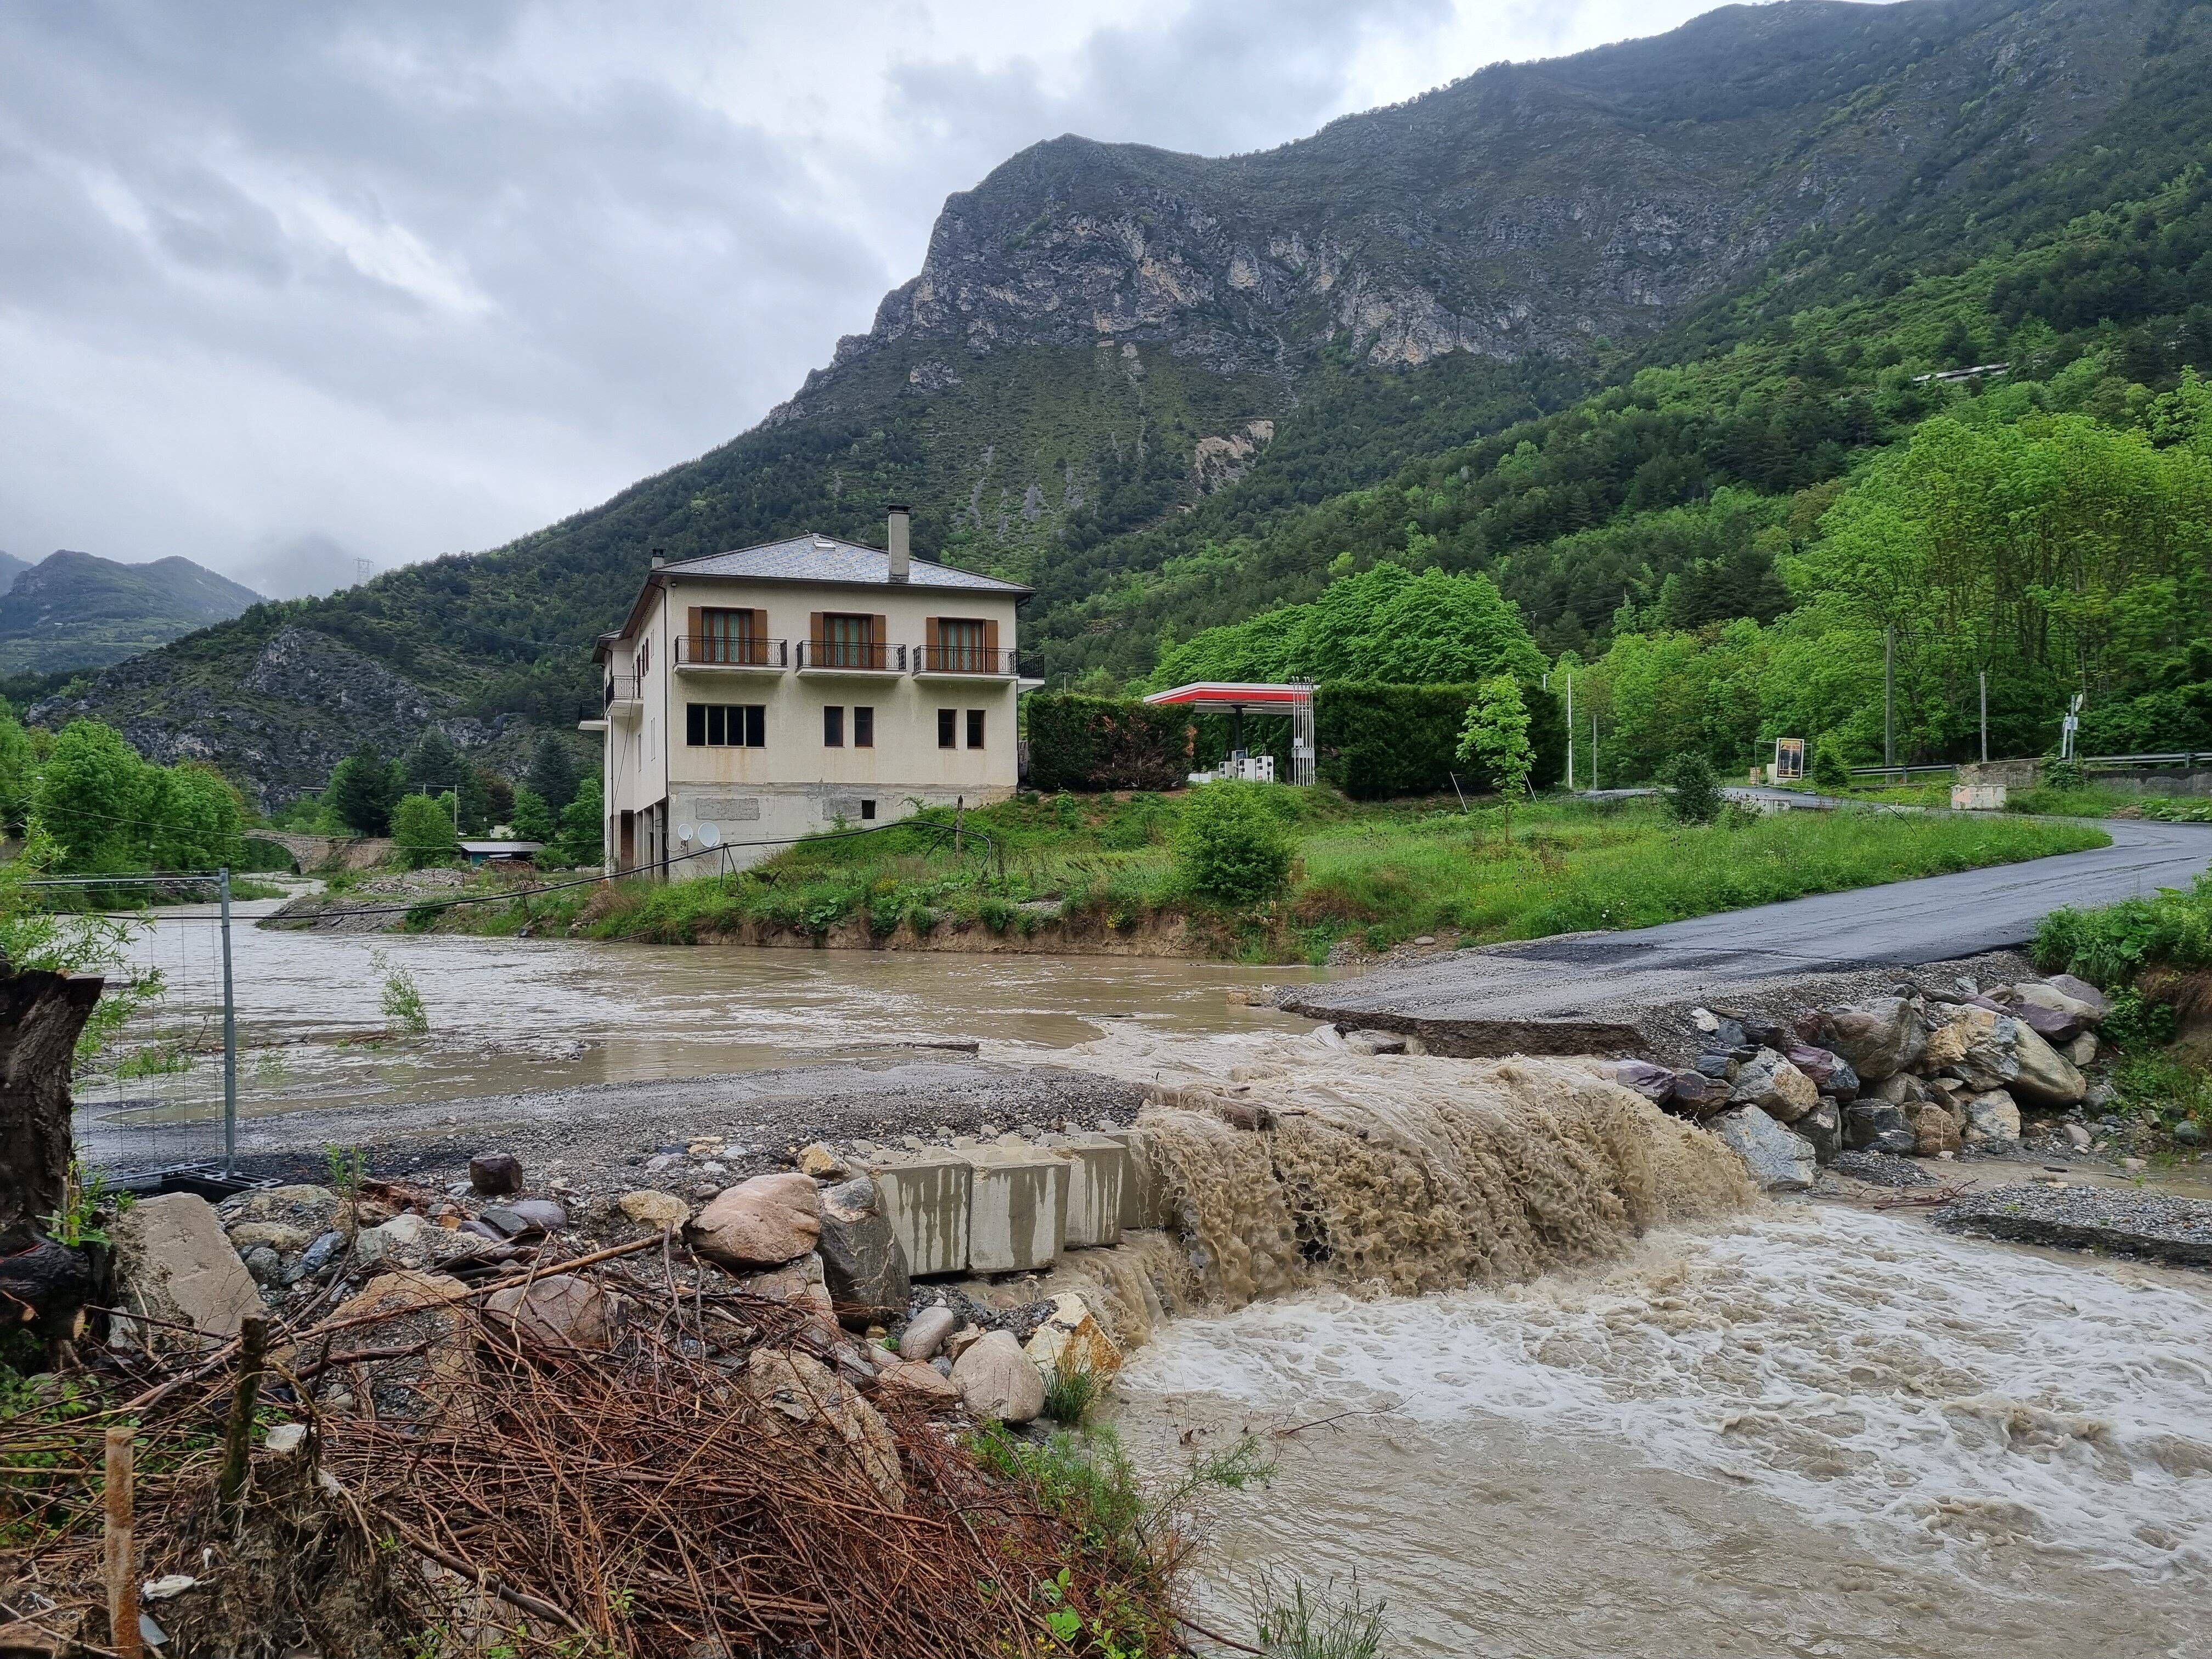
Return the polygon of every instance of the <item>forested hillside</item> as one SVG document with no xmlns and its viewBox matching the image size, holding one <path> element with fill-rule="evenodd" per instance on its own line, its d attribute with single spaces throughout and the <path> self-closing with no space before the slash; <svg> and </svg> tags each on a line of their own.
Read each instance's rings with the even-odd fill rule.
<svg viewBox="0 0 2212 1659">
<path fill-rule="evenodd" d="M 38 708 L 42 722 L 98 713 L 157 757 L 209 753 L 266 804 L 311 787 L 352 742 L 345 715 L 284 666 L 323 653 L 397 721 L 446 722 L 464 742 L 513 716 L 562 725 L 589 690 L 588 640 L 618 618 L 654 549 L 680 557 L 811 527 L 872 539 L 887 496 L 914 500 L 921 549 L 1035 584 L 1024 636 L 1045 672 L 1116 679 L 1151 673 L 1164 647 L 1382 561 L 1487 574 L 1525 611 L 1546 650 L 1600 653 L 1623 628 L 1772 620 L 1796 605 L 1785 561 L 1805 553 L 1848 472 L 1977 390 L 1915 377 L 2003 353 L 2053 408 L 2122 424 L 2199 355 L 2197 165 L 2212 133 L 2206 8 L 2194 0 L 1908 0 L 1885 7 L 1802 1 L 1721 10 L 1671 34 L 1541 64 L 1503 66 L 1267 154 L 1214 161 L 1066 138 L 1029 149 L 945 205 L 922 273 L 759 428 L 500 551 L 410 568 L 331 599 L 261 606 Z"/>
</svg>

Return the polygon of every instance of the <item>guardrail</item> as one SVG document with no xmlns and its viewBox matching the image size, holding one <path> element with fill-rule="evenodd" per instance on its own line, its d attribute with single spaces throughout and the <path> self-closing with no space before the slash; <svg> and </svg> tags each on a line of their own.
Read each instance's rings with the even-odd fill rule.
<svg viewBox="0 0 2212 1659">
<path fill-rule="evenodd" d="M 676 640 L 676 663 L 680 666 L 723 666 L 780 670 L 788 665 L 789 651 L 787 641 L 738 637 L 678 635 Z"/>
<path fill-rule="evenodd" d="M 1012 650 L 997 650 L 977 647 L 925 647 L 916 648 L 915 672 L 928 674 L 959 674 L 1011 678 L 1018 676 L 1017 653 Z"/>
<path fill-rule="evenodd" d="M 2191 770 L 2200 764 L 2212 766 L 2212 750 L 2186 750 L 2146 754 L 2078 757 L 2076 763 L 2087 767 L 2178 765 Z"/>
<path fill-rule="evenodd" d="M 637 675 L 610 675 L 605 679 L 601 712 L 610 708 L 617 701 L 635 701 L 641 697 L 641 679 Z"/>
<path fill-rule="evenodd" d="M 1856 767 L 1850 769 L 1850 776 L 1904 776 L 1956 772 L 1957 763 L 1930 763 L 1917 765 Z"/>
<path fill-rule="evenodd" d="M 842 641 L 807 640 L 798 642 L 794 653 L 798 669 L 819 671 L 846 670 L 861 672 L 903 673 L 907 670 L 908 649 L 907 646 Z"/>
</svg>

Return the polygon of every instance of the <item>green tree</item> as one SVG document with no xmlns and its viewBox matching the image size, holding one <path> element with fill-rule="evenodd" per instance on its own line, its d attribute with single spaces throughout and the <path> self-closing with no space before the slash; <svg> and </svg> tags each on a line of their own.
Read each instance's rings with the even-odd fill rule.
<svg viewBox="0 0 2212 1659">
<path fill-rule="evenodd" d="M 1832 734 L 1820 738 L 1814 747 L 1814 755 L 1810 771 L 1810 780 L 1815 790 L 1825 793 L 1839 793 L 1849 789 L 1851 781 L 1849 768 L 1841 743 Z"/>
<path fill-rule="evenodd" d="M 31 738 L 18 720 L 4 698 L 0 698 L 0 823 L 13 832 L 22 829 L 33 804 L 36 763 Z"/>
<path fill-rule="evenodd" d="M 1666 781 L 1670 791 L 1668 803 L 1670 812 L 1679 822 L 1707 823 L 1717 817 L 1724 802 L 1711 764 L 1703 754 L 1693 750 L 1675 757 L 1667 770 Z"/>
<path fill-rule="evenodd" d="M 1184 803 L 1173 838 L 1173 868 L 1184 890 L 1224 905 L 1242 907 L 1262 904 L 1278 895 L 1286 881 L 1291 860 L 1291 842 L 1264 795 L 1271 786 L 1217 781 L 1198 787 Z"/>
<path fill-rule="evenodd" d="M 1504 812 L 1504 830 L 1510 842 L 1510 807 L 1515 798 L 1526 792 L 1536 757 L 1528 738 L 1529 717 L 1518 683 L 1510 674 L 1498 674 L 1482 681 L 1467 714 L 1457 751 L 1462 761 L 1481 766 L 1498 788 Z"/>
<path fill-rule="evenodd" d="M 341 823 L 361 836 L 382 836 L 389 831 L 394 805 L 404 787 L 398 766 L 386 761 L 371 744 L 364 744 L 335 768 L 325 796 L 325 805 Z"/>
<path fill-rule="evenodd" d="M 101 722 L 82 720 L 73 721 L 57 737 L 33 793 L 33 811 L 57 843 L 56 867 L 67 872 L 110 873 L 146 868 L 156 830 L 152 781 L 156 774 L 117 731 Z"/>
<path fill-rule="evenodd" d="M 575 796 L 560 815 L 559 856 L 569 865 L 597 867 L 605 862 L 604 838 L 605 814 L 602 779 L 596 774 L 587 774 L 581 781 Z"/>
<path fill-rule="evenodd" d="M 518 839 L 544 843 L 552 842 L 557 833 L 555 818 L 547 804 L 534 790 L 526 786 L 515 790 L 510 823 Z"/>
<path fill-rule="evenodd" d="M 468 768 L 457 745 L 435 726 L 426 727 L 409 750 L 402 763 L 403 781 L 407 789 L 428 788 L 434 793 L 459 787 Z"/>
<path fill-rule="evenodd" d="M 392 837 L 411 868 L 452 860 L 459 854 L 459 838 L 453 822 L 453 800 L 450 793 L 435 796 L 412 793 L 401 798 L 391 811 Z"/>
<path fill-rule="evenodd" d="M 492 824 L 492 775 L 465 763 L 460 770 L 458 793 L 458 813 L 460 833 L 471 836 L 483 836 Z"/>
<path fill-rule="evenodd" d="M 568 746 L 550 732 L 538 737 L 525 781 L 552 812 L 558 814 L 575 798 L 579 782 L 576 763 Z"/>
<path fill-rule="evenodd" d="M 150 861 L 154 868 L 180 871 L 237 867 L 244 855 L 244 808 L 236 789 L 210 765 L 188 761 L 169 769 L 149 769 L 149 816 L 158 826 L 152 833 Z"/>
</svg>

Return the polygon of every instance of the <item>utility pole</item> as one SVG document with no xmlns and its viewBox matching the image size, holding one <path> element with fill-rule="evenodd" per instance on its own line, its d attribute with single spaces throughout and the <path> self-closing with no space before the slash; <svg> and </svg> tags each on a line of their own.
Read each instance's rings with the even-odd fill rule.
<svg viewBox="0 0 2212 1659">
<path fill-rule="evenodd" d="M 1894 768 L 1894 630 L 1892 627 L 1885 629 L 1885 702 L 1884 721 L 1884 762 L 1886 769 Z"/>
<path fill-rule="evenodd" d="M 1979 695 L 1980 760 L 1985 765 L 1989 759 L 1987 697 L 1987 674 L 1985 670 L 1978 672 Z"/>
<path fill-rule="evenodd" d="M 1573 704 L 1573 683 L 1571 672 L 1566 678 L 1566 723 L 1567 733 L 1566 782 L 1571 793 L 1574 785 L 1575 772 L 1574 759 L 1575 733 Z"/>
<path fill-rule="evenodd" d="M 1593 793 L 1598 789 L 1598 725 L 1596 714 L 1592 712 L 1592 735 L 1590 745 L 1590 787 Z"/>
</svg>

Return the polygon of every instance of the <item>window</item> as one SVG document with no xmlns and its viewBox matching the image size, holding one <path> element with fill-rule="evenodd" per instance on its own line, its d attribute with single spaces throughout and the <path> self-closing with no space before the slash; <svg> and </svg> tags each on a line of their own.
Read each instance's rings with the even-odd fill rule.
<svg viewBox="0 0 2212 1659">
<path fill-rule="evenodd" d="M 695 660 L 704 664 L 762 665 L 766 658 L 757 635 L 756 612 L 751 609 L 702 608 L 697 613 L 701 635 L 694 643 Z"/>
<path fill-rule="evenodd" d="M 852 730 L 853 744 L 855 748 L 873 747 L 872 707 L 855 706 L 852 712 Z"/>
<path fill-rule="evenodd" d="M 873 820 L 876 817 L 877 801 L 872 799 L 862 799 L 860 804 L 860 816 L 862 820 Z"/>
<path fill-rule="evenodd" d="M 966 746 L 970 749 L 982 749 L 985 745 L 985 711 L 981 709 L 969 709 L 966 714 Z"/>
<path fill-rule="evenodd" d="M 938 741 L 939 748 L 951 749 L 957 746 L 957 711 L 951 708 L 940 708 L 938 712 Z"/>
<path fill-rule="evenodd" d="M 874 637 L 873 615 L 825 613 L 823 617 L 823 640 L 820 657 L 823 666 L 871 668 L 883 665 Z"/>
<path fill-rule="evenodd" d="M 948 672 L 982 672 L 989 670 L 986 624 L 979 620 L 945 618 L 939 621 L 938 629 L 940 649 L 939 667 Z"/>
<path fill-rule="evenodd" d="M 731 705 L 686 702 L 686 741 L 690 746 L 725 746 L 757 748 L 764 746 L 765 705 Z"/>
<path fill-rule="evenodd" d="M 842 747 L 844 744 L 844 708 L 841 706 L 828 706 L 823 710 L 823 743 L 826 747 Z"/>
</svg>

